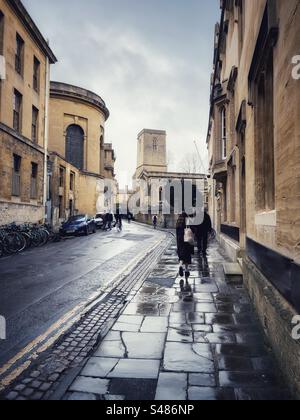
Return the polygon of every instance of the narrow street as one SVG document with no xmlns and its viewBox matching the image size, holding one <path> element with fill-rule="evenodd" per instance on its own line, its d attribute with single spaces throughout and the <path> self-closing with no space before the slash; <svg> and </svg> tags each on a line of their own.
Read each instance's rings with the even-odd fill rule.
<svg viewBox="0 0 300 420">
<path fill-rule="evenodd" d="M 96 297 L 122 273 L 130 263 L 143 258 L 146 252 L 163 238 L 164 234 L 158 232 L 154 234 L 150 229 L 136 225 L 124 223 L 124 229 L 122 233 L 118 233 L 114 230 L 108 233 L 102 231 L 88 237 L 80 237 L 67 239 L 57 244 L 52 244 L 44 248 L 36 249 L 14 256 L 0 259 L 0 313 L 7 319 L 7 340 L 0 342 L 0 366 L 4 365 L 33 340 L 43 334 L 55 323 L 55 330 L 59 329 L 63 323 L 61 319 L 71 311 L 72 317 L 79 313 L 91 298 Z"/>
</svg>

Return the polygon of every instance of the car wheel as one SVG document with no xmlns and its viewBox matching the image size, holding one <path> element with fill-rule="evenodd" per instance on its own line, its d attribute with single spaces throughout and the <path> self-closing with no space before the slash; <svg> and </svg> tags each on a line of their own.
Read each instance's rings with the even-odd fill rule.
<svg viewBox="0 0 300 420">
<path fill-rule="evenodd" d="M 90 228 L 86 227 L 85 232 L 85 236 L 88 236 L 89 234 L 89 229 Z"/>
</svg>

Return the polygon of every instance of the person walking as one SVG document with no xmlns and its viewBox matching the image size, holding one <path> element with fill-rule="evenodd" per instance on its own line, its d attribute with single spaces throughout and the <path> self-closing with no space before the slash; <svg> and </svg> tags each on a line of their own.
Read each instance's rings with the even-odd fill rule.
<svg viewBox="0 0 300 420">
<path fill-rule="evenodd" d="M 113 215 L 110 211 L 107 216 L 107 230 L 110 231 L 112 230 L 112 225 L 114 218 L 113 219 Z"/>
<path fill-rule="evenodd" d="M 152 222 L 153 220 L 153 226 L 156 231 L 157 227 L 158 220 L 156 215 L 154 215 L 153 218 Z"/>
<path fill-rule="evenodd" d="M 190 276 L 189 266 L 192 264 L 192 256 L 194 253 L 194 237 L 193 233 L 191 229 L 187 223 L 188 217 L 186 213 L 182 213 L 179 217 L 177 221 L 176 227 L 177 247 L 178 256 L 180 264 L 179 273 L 180 277 L 185 277 L 186 285 L 188 285 L 188 280 Z M 184 285 L 184 280 L 181 280 L 180 286 L 183 291 Z"/>
<path fill-rule="evenodd" d="M 116 225 L 119 232 L 123 231 L 122 230 L 122 217 L 119 212 L 118 210 L 115 216 L 116 221 Z"/>
<path fill-rule="evenodd" d="M 197 245 L 199 254 L 203 253 L 203 256 L 207 256 L 208 240 L 208 236 L 212 229 L 212 222 L 207 210 L 205 208 L 204 215 L 203 223 L 197 226 L 193 229 L 197 242 Z"/>
</svg>

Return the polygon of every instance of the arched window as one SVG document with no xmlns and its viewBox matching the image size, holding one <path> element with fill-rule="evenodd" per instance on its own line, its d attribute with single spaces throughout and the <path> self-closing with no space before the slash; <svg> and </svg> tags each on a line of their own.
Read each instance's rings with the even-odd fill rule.
<svg viewBox="0 0 300 420">
<path fill-rule="evenodd" d="M 225 106 L 223 107 L 222 107 L 220 112 L 221 114 L 221 134 L 222 138 L 221 142 L 222 152 L 222 158 L 224 161 L 227 157 L 227 115 Z"/>
<path fill-rule="evenodd" d="M 84 166 L 84 132 L 80 126 L 76 125 L 72 125 L 67 128 L 66 143 L 66 160 L 74 166 L 82 170 Z"/>
<path fill-rule="evenodd" d="M 158 149 L 158 142 L 157 138 L 154 138 L 153 141 L 153 151 L 157 151 Z"/>
</svg>

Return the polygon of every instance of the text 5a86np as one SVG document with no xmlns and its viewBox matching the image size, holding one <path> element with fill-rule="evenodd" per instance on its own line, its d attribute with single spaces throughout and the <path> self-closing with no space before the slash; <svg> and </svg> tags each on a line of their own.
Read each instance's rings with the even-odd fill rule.
<svg viewBox="0 0 300 420">
<path fill-rule="evenodd" d="M 150 414 L 153 415 L 189 415 L 193 412 L 195 407 L 192 405 L 152 405 L 151 407 Z"/>
</svg>

